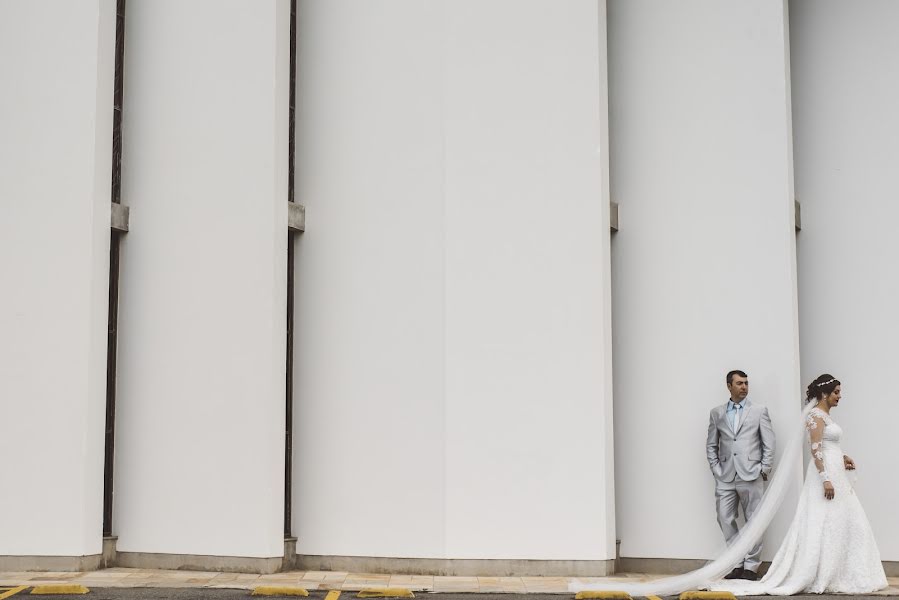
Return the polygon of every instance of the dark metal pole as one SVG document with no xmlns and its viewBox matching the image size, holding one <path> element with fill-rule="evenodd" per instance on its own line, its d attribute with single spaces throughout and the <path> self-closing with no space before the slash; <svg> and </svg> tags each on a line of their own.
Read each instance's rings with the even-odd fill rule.
<svg viewBox="0 0 899 600">
<path fill-rule="evenodd" d="M 286 384 L 285 460 L 284 517 L 284 537 L 292 537 L 292 465 L 293 447 L 292 442 L 293 434 L 293 369 L 294 271 L 294 242 L 292 233 L 288 233 L 287 282 L 287 315 Z M 288 172 L 288 200 L 293 203 L 295 194 L 295 111 L 296 79 L 297 5 L 296 0 L 291 0 L 290 29 L 289 126 L 288 138 L 289 142 L 288 157 L 289 161 Z"/>
<path fill-rule="evenodd" d="M 112 518 L 113 508 L 116 381 L 117 333 L 120 249 L 121 232 L 112 231 L 110 241 L 108 320 L 107 375 L 104 468 L 103 536 L 112 536 Z M 121 204 L 122 121 L 125 0 L 117 0 L 116 17 L 114 84 L 113 140 L 111 190 L 111 202 L 117 204 Z"/>
</svg>

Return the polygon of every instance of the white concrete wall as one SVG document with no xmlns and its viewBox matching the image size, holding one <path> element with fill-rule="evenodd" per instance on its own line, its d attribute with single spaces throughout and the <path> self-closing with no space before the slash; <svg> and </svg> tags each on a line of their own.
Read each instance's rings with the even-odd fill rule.
<svg viewBox="0 0 899 600">
<path fill-rule="evenodd" d="M 113 0 L 45 1 L 7 0 L 0 4 L 0 113 L 0 315 L 0 420 L 4 424 L 0 442 L 0 479 L 5 483 L 0 499 L 0 555 L 81 556 L 101 552 L 107 305 L 115 8 Z"/>
<path fill-rule="evenodd" d="M 131 229 L 123 241 L 119 331 L 119 370 L 114 529 L 119 551 L 255 557 L 274 557 L 283 554 L 287 165 L 287 109 L 289 66 L 289 2 L 285 0 L 169 0 L 129 3 L 126 21 L 123 202 L 131 206 Z"/>
<path fill-rule="evenodd" d="M 491 2 L 446 2 L 445 144 L 446 518 L 448 556 L 468 558 L 614 559 L 611 391 L 610 278 L 606 134 L 605 25 L 604 3 L 502 0 Z"/>
<path fill-rule="evenodd" d="M 798 237 L 803 383 L 826 371 L 841 379 L 844 399 L 832 415 L 844 429 L 844 451 L 858 462 L 856 488 L 870 520 L 884 560 L 899 561 L 899 526 L 894 513 L 899 484 L 893 474 L 896 453 L 891 449 L 899 410 L 892 398 L 897 353 L 895 341 L 899 333 L 899 274 L 892 264 L 899 251 L 895 230 L 899 217 L 899 184 L 894 173 L 899 156 L 899 119 L 894 100 L 899 90 L 899 43 L 893 25 L 899 17 L 899 5 L 888 1 L 812 2 L 792 0 L 791 15 L 796 156 L 796 193 L 802 203 L 802 230 Z"/>
<path fill-rule="evenodd" d="M 800 411 L 793 211 L 788 41 L 784 4 L 780 1 L 722 3 L 711 0 L 672 3 L 612 0 L 609 4 L 609 66 L 612 199 L 620 203 L 620 230 L 612 240 L 617 518 L 622 557 L 711 559 L 724 543 L 714 515 L 714 484 L 704 452 L 709 410 L 727 400 L 724 374 L 735 367 L 749 372 L 751 401 L 768 407 L 781 443 Z M 775 551 L 791 515 L 783 514 L 766 539 L 766 558 Z"/>
<path fill-rule="evenodd" d="M 835 416 L 846 430 L 845 450 L 861 464 L 857 486 L 886 560 L 899 560 L 887 439 L 898 412 L 889 399 L 899 280 L 889 262 L 898 249 L 890 226 L 899 219 L 892 165 L 899 159 L 895 22 L 899 8 L 887 0 L 792 0 L 792 52 L 783 1 L 609 2 L 610 125 L 606 118 L 606 18 L 603 2 L 537 0 L 302 2 L 299 31 L 297 199 L 308 207 L 308 230 L 297 242 L 294 513 L 300 553 L 438 558 L 608 559 L 617 533 L 623 557 L 711 558 L 722 544 L 703 447 L 709 408 L 726 400 L 723 375 L 731 367 L 749 371 L 753 401 L 768 405 L 781 441 L 798 412 L 800 388 L 822 370 L 844 379 L 845 400 Z M 132 230 L 122 242 L 115 515 L 119 551 L 270 557 L 282 554 L 288 41 L 288 0 L 130 2 L 126 27 L 123 201 L 132 207 Z M 0 418 L 0 480 L 16 484 L 0 496 L 0 555 L 91 555 L 101 550 L 114 16 L 113 0 L 0 2 L 0 83 L 0 153 Z M 798 373 L 796 242 L 793 231 L 791 94 L 795 121 L 797 193 L 804 210 L 798 249 L 803 363 Z M 608 182 L 621 209 L 621 229 L 611 243 L 614 296 L 609 287 Z M 610 309 L 615 316 L 615 470 L 612 463 Z M 765 547 L 769 559 L 791 515 L 777 519 Z"/>
<path fill-rule="evenodd" d="M 297 245 L 295 531 L 302 554 L 468 558 L 604 559 L 614 557 L 612 514 L 608 227 L 604 99 L 605 22 L 601 3 L 512 1 L 421 3 L 410 2 L 299 2 L 298 200 L 307 206 L 308 229 Z"/>
<path fill-rule="evenodd" d="M 439 557 L 444 549 L 444 241 L 441 7 L 436 3 L 404 2 L 309 1 L 298 2 L 297 161 L 297 201 L 307 206 L 307 230 L 296 242 L 294 392 L 295 413 L 294 534 L 299 537 L 298 552 L 308 554 Z"/>
</svg>

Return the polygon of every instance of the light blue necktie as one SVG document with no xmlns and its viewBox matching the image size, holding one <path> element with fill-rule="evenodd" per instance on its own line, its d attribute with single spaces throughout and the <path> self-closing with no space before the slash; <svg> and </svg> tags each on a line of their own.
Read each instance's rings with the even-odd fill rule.
<svg viewBox="0 0 899 600">
<path fill-rule="evenodd" d="M 735 433 L 739 426 L 741 414 L 742 414 L 742 403 L 739 404 L 731 402 L 731 406 L 732 410 L 730 416 L 730 423 L 733 430 Z"/>
</svg>

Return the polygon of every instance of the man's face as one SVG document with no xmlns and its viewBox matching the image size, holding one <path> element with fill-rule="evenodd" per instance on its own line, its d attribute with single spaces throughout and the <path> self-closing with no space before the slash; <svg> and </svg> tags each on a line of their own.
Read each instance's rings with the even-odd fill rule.
<svg viewBox="0 0 899 600">
<path fill-rule="evenodd" d="M 748 378 L 735 374 L 732 379 L 731 383 L 727 385 L 729 391 L 731 395 L 731 399 L 735 402 L 743 401 L 748 394 Z"/>
</svg>

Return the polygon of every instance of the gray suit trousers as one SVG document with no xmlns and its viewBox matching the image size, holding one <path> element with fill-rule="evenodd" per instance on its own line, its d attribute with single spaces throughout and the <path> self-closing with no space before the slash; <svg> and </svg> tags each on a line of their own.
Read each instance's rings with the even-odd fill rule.
<svg viewBox="0 0 899 600">
<path fill-rule="evenodd" d="M 737 476 L 732 482 L 723 482 L 716 479 L 715 497 L 718 522 L 728 544 L 738 533 L 737 521 L 739 508 L 738 504 L 742 507 L 744 518 L 748 521 L 755 511 L 764 493 L 764 484 L 761 477 L 753 481 L 744 481 Z M 761 562 L 760 555 L 762 546 L 761 541 L 752 548 L 743 561 L 735 565 L 735 568 L 744 568 L 757 572 Z"/>
</svg>

